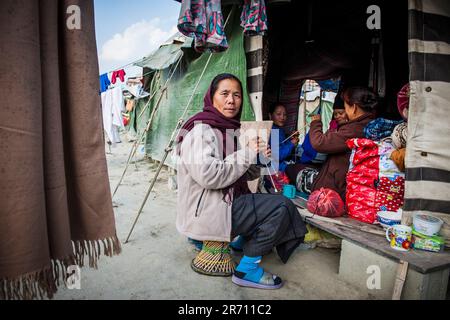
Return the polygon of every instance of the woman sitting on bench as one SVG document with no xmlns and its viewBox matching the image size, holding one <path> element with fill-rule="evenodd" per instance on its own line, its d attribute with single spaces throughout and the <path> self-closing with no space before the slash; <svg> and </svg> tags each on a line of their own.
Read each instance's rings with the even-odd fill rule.
<svg viewBox="0 0 450 320">
<path fill-rule="evenodd" d="M 364 138 L 364 129 L 367 124 L 375 118 L 375 112 L 378 102 L 377 96 L 367 88 L 361 87 L 352 87 L 345 90 L 341 96 L 344 101 L 345 111 L 349 121 L 340 125 L 337 131 L 330 131 L 323 133 L 323 127 L 320 115 L 313 115 L 309 133 L 311 144 L 314 149 L 318 152 L 328 154 L 327 160 L 319 169 L 303 164 L 298 164 L 288 165 L 286 169 L 286 173 L 291 183 L 295 185 L 299 191 L 306 193 L 310 193 L 321 188 L 328 188 L 337 192 L 345 203 L 346 181 L 346 175 L 348 171 L 351 152 L 346 143 L 347 140 L 353 138 Z"/>
</svg>

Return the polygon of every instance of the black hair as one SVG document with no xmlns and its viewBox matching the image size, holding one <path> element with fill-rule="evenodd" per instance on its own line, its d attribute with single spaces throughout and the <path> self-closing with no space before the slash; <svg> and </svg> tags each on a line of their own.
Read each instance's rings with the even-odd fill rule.
<svg viewBox="0 0 450 320">
<path fill-rule="evenodd" d="M 277 102 L 270 104 L 269 109 L 269 114 L 273 115 L 272 114 L 274 113 L 278 106 L 283 106 L 284 108 L 284 105 L 278 102 Z"/>
<path fill-rule="evenodd" d="M 379 103 L 378 96 L 368 88 L 364 87 L 348 87 L 343 93 L 341 97 L 347 104 L 351 105 L 356 104 L 362 109 L 367 112 L 375 112 L 377 107 Z"/>
<path fill-rule="evenodd" d="M 343 99 L 342 100 L 341 95 L 337 95 L 334 102 L 333 106 L 333 110 L 340 109 L 344 109 L 345 107 Z"/>
<path fill-rule="evenodd" d="M 223 73 L 216 76 L 213 80 L 211 84 L 211 93 L 210 91 L 211 96 L 210 96 L 212 101 L 214 96 L 214 95 L 218 89 L 219 83 L 224 80 L 229 79 L 237 81 L 239 83 L 241 91 L 242 96 L 243 94 L 243 88 L 242 83 L 239 78 L 238 79 L 235 75 L 227 73 Z"/>
</svg>

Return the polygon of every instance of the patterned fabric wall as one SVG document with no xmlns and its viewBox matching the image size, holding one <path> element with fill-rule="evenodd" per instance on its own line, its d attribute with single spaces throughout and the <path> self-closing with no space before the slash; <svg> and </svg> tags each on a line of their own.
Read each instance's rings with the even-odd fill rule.
<svg viewBox="0 0 450 320">
<path fill-rule="evenodd" d="M 408 126 L 408 137 L 406 157 L 406 182 L 404 214 L 406 222 L 410 221 L 414 212 L 429 212 L 446 220 L 441 232 L 448 239 L 446 244 L 450 246 L 450 127 L 448 118 L 450 113 L 450 0 L 409 0 L 409 39 L 410 83 L 411 87 Z"/>
</svg>

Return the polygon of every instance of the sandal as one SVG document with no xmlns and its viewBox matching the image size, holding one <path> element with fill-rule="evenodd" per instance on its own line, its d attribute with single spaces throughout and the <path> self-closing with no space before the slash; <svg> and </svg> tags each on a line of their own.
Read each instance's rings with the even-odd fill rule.
<svg viewBox="0 0 450 320">
<path fill-rule="evenodd" d="M 244 278 L 246 274 L 242 272 L 235 271 L 232 277 L 232 282 L 237 285 L 243 287 L 255 288 L 260 289 L 272 290 L 281 288 L 284 284 L 281 278 L 268 272 L 264 272 L 264 273 L 260 280 L 257 282 L 246 280 Z"/>
</svg>

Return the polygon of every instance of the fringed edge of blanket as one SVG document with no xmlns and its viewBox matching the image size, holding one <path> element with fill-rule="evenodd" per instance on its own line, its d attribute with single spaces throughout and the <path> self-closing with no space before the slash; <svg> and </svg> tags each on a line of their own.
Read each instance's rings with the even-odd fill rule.
<svg viewBox="0 0 450 320">
<path fill-rule="evenodd" d="M 0 300 L 31 300 L 38 299 L 42 300 L 46 298 L 52 299 L 58 288 L 62 284 L 66 285 L 68 277 L 71 276 L 67 272 L 69 266 L 76 265 L 80 268 L 84 266 L 86 257 L 88 259 L 89 267 L 97 269 L 99 259 L 102 254 L 109 257 L 120 254 L 121 250 L 120 242 L 117 236 L 100 240 L 78 240 L 72 241 L 73 249 L 73 254 L 68 257 L 61 259 L 52 259 L 50 265 L 38 271 L 32 272 L 12 279 L 8 278 L 4 278 L 0 279 Z"/>
<path fill-rule="evenodd" d="M 88 257 L 89 261 L 89 267 L 97 269 L 98 267 L 98 261 L 100 257 L 103 246 L 103 255 L 110 257 L 117 255 L 121 253 L 121 247 L 119 239 L 116 236 L 114 237 L 101 240 L 85 240 L 73 241 L 75 257 L 76 264 L 80 267 L 84 267 L 85 258 Z"/>
</svg>

